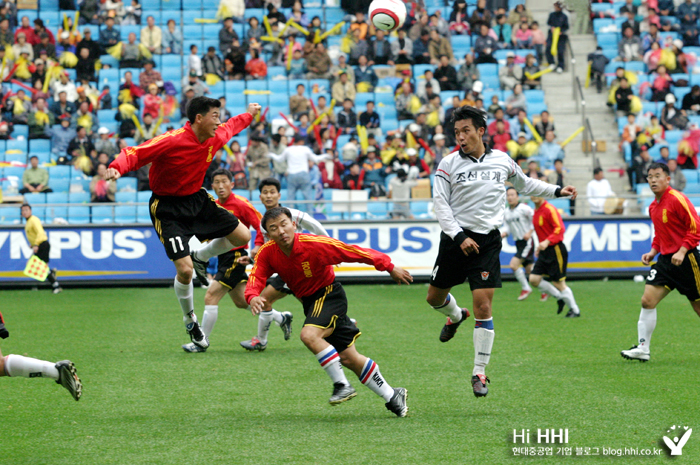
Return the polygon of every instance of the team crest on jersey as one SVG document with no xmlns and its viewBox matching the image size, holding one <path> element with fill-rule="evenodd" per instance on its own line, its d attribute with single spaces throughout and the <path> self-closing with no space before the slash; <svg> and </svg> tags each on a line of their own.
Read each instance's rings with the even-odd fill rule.
<svg viewBox="0 0 700 465">
<path fill-rule="evenodd" d="M 490 272 L 484 271 L 482 271 L 481 274 L 482 280 L 487 280 L 489 278 Z"/>
</svg>

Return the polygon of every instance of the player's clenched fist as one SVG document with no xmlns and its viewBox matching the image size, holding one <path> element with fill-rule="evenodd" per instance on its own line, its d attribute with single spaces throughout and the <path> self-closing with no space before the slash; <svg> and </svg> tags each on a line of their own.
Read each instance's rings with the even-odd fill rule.
<svg viewBox="0 0 700 465">
<path fill-rule="evenodd" d="M 413 282 L 413 278 L 409 272 L 399 267 L 394 267 L 390 274 L 393 280 L 399 284 L 409 284 Z"/>
<path fill-rule="evenodd" d="M 261 109 L 261 105 L 260 105 L 256 103 L 250 103 L 247 112 L 249 113 L 254 117 L 259 113 Z"/>
<path fill-rule="evenodd" d="M 108 168 L 106 172 L 104 177 L 106 181 L 112 180 L 116 180 L 120 178 L 121 176 L 120 172 L 114 168 Z"/>
</svg>

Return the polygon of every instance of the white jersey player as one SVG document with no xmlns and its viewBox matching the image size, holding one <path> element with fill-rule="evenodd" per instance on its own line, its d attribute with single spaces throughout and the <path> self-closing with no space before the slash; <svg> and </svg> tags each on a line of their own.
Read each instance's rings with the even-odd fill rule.
<svg viewBox="0 0 700 465">
<path fill-rule="evenodd" d="M 520 203 L 518 192 L 512 187 L 507 188 L 507 200 L 508 206 L 505 210 L 505 220 L 501 230 L 501 237 L 504 238 L 510 235 L 513 237 L 516 247 L 516 253 L 509 265 L 522 288 L 518 300 L 524 300 L 531 294 L 532 290 L 528 282 L 526 271 L 529 275 L 534 261 L 534 241 L 532 237 L 533 231 L 532 221 L 533 215 L 533 210 L 528 204 Z"/>
<path fill-rule="evenodd" d="M 265 301 L 265 310 L 259 314 L 258 335 L 250 340 L 241 342 L 241 346 L 248 350 L 256 350 L 261 351 L 266 348 L 269 329 L 272 320 L 281 325 L 285 316 L 272 308 L 272 303 L 292 293 L 280 276 L 276 275 L 268 279 L 266 287 L 260 295 Z M 281 183 L 276 178 L 267 178 L 260 181 L 258 186 L 260 193 L 260 199 L 267 210 L 280 206 L 281 190 Z M 296 232 L 307 230 L 312 234 L 329 237 L 328 233 L 322 225 L 308 214 L 298 210 L 289 208 L 293 219 L 297 226 Z M 270 240 L 265 229 L 261 227 L 266 242 Z M 251 253 L 251 258 L 255 258 L 258 248 L 257 246 Z"/>
</svg>

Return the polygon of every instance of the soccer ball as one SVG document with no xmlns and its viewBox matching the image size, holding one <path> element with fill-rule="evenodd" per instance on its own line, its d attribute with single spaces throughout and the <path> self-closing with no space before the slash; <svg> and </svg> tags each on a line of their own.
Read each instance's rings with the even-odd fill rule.
<svg viewBox="0 0 700 465">
<path fill-rule="evenodd" d="M 406 18 L 406 8 L 404 4 L 401 0 L 375 0 L 370 4 L 369 11 L 369 15 L 373 25 L 377 28 L 387 32 L 391 32 L 403 26 Z"/>
</svg>

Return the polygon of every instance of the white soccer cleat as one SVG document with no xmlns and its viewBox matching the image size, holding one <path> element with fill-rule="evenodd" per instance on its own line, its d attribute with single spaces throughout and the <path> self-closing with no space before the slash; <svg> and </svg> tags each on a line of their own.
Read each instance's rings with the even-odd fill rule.
<svg viewBox="0 0 700 465">
<path fill-rule="evenodd" d="M 641 362 L 645 362 L 650 360 L 650 352 L 646 351 L 641 348 L 637 346 L 634 346 L 628 350 L 621 351 L 621 356 L 626 359 L 631 360 L 638 360 Z"/>
<path fill-rule="evenodd" d="M 182 347 L 185 352 L 194 353 L 199 353 L 206 352 L 207 349 L 199 346 L 192 342 L 182 345 Z"/>
</svg>

